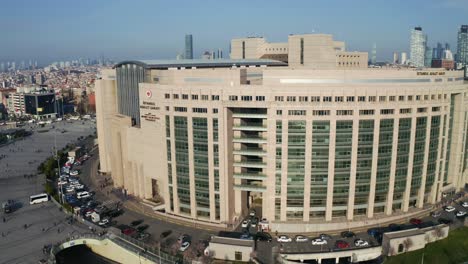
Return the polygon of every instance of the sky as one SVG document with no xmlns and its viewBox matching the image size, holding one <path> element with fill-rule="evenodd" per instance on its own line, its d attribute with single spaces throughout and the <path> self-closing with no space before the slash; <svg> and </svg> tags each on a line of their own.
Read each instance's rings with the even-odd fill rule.
<svg viewBox="0 0 468 264">
<path fill-rule="evenodd" d="M 133 59 L 171 59 L 184 50 L 184 36 L 188 33 L 193 35 L 194 57 L 198 59 L 204 51 L 223 49 L 225 55 L 228 54 L 230 40 L 235 37 L 264 36 L 269 42 L 286 42 L 289 34 L 314 33 L 325 33 L 334 35 L 334 39 L 346 42 L 347 50 L 370 51 L 374 42 L 377 46 L 377 61 L 391 60 L 393 52 L 409 51 L 409 39 L 411 27 L 421 26 L 428 37 L 428 44 L 432 47 L 438 42 L 448 42 L 455 53 L 457 32 L 461 24 L 468 24 L 468 0 L 248 0 L 236 0 L 232 1 L 216 0 L 126 0 L 39 0 L 1 0 L 0 5 L 0 25 L 2 29 L 0 37 L 0 61 L 38 60 L 42 64 L 57 60 L 64 60 L 82 57 L 96 58 L 102 56 L 116 60 Z"/>
</svg>

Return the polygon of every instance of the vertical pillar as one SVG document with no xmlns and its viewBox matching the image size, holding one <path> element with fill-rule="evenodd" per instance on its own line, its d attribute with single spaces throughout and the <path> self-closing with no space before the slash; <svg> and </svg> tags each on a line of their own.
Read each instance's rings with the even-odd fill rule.
<svg viewBox="0 0 468 264">
<path fill-rule="evenodd" d="M 282 154 L 281 177 L 281 205 L 280 220 L 282 221 L 286 221 L 287 219 L 287 214 L 286 210 L 287 206 L 287 183 L 288 153 L 288 120 L 283 118 L 282 123 Z"/>
<path fill-rule="evenodd" d="M 376 183 L 377 168 L 378 162 L 378 148 L 379 144 L 380 126 L 380 116 L 377 115 L 375 120 L 374 127 L 373 150 L 373 155 L 371 171 L 370 187 L 369 194 L 368 202 L 367 217 L 369 218 L 373 218 L 374 206 L 375 195 Z M 380 113 L 379 110 L 378 113 Z"/>
<path fill-rule="evenodd" d="M 336 128 L 336 119 L 333 115 L 330 122 L 329 155 L 328 179 L 327 186 L 327 199 L 326 204 L 325 221 L 332 221 L 333 205 L 333 200 L 334 178 L 335 162 Z"/>
<path fill-rule="evenodd" d="M 311 167 L 312 145 L 312 120 L 309 118 L 307 118 L 306 125 L 306 134 L 305 157 L 305 162 L 304 166 L 305 166 L 304 189 L 304 204 L 303 217 L 303 221 L 308 222 L 310 214 L 310 200 L 311 192 L 310 194 L 311 186 Z M 307 111 L 310 112 L 312 111 Z"/>
<path fill-rule="evenodd" d="M 209 115 L 207 118 L 207 129 L 208 151 L 208 165 L 209 187 L 209 199 L 210 217 L 210 221 L 214 221 L 216 220 L 215 215 L 216 208 L 215 207 L 215 199 L 214 176 L 214 154 L 213 147 L 214 143 L 213 134 L 213 118 Z M 218 128 L 219 126 L 219 119 L 218 121 Z M 218 135 L 220 134 L 218 130 Z M 218 142 L 219 140 L 219 135 L 218 137 Z M 219 147 L 218 150 L 219 152 Z M 220 161 L 219 157 L 218 158 Z"/>
<path fill-rule="evenodd" d="M 409 208 L 409 203 L 411 187 L 412 177 L 413 164 L 414 154 L 415 143 L 416 127 L 416 120 L 417 120 L 415 116 L 412 117 L 412 118 L 410 142 L 410 147 L 408 161 L 408 170 L 407 175 L 405 192 L 403 196 L 402 206 L 402 210 L 403 212 L 407 212 Z"/>
<path fill-rule="evenodd" d="M 427 174 L 427 170 L 429 151 L 431 135 L 432 116 L 427 116 L 426 128 L 425 149 L 423 165 L 423 168 L 421 181 L 421 185 L 418 192 L 417 206 L 418 208 L 422 208 L 424 204 L 425 188 Z"/>
<path fill-rule="evenodd" d="M 187 116 L 187 127 L 188 141 L 189 163 L 189 175 L 190 193 L 190 197 L 191 217 L 196 219 L 197 215 L 196 197 L 195 192 L 196 192 L 195 185 L 194 164 L 194 158 L 193 137 L 193 127 L 192 118 L 191 116 Z"/>
<path fill-rule="evenodd" d="M 352 147 L 351 154 L 351 162 L 350 177 L 349 196 L 347 210 L 347 220 L 353 220 L 354 210 L 355 193 L 356 181 L 356 174 L 357 158 L 357 154 L 359 134 L 359 120 L 357 115 L 357 111 L 355 111 L 355 115 L 353 119 Z"/>
<path fill-rule="evenodd" d="M 398 144 L 399 122 L 399 115 L 396 115 L 394 119 L 393 130 L 392 150 L 391 165 L 389 182 L 388 195 L 387 195 L 385 211 L 386 215 L 391 215 L 393 206 L 394 188 L 395 183 L 396 165 L 398 148 Z"/>
</svg>

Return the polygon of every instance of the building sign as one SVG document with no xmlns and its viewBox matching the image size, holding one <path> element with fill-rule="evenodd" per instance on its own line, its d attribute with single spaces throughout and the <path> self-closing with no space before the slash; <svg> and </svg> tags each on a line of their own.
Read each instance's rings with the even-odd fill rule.
<svg viewBox="0 0 468 264">
<path fill-rule="evenodd" d="M 140 105 L 140 109 L 146 109 L 155 110 L 159 110 L 160 108 L 161 107 L 156 107 L 154 102 L 150 102 L 144 101 L 141 103 L 144 105 Z"/>
<path fill-rule="evenodd" d="M 438 72 L 426 71 L 420 71 L 416 73 L 418 74 L 416 75 L 445 75 L 445 71 Z"/>
<path fill-rule="evenodd" d="M 146 120 L 147 121 L 152 122 L 156 122 L 154 121 L 161 119 L 155 115 L 151 113 L 147 113 L 142 115 L 141 114 L 141 118 Z"/>
</svg>

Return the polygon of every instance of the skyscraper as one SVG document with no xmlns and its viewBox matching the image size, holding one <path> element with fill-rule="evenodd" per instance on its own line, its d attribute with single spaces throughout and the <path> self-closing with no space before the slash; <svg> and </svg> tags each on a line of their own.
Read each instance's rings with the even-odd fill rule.
<svg viewBox="0 0 468 264">
<path fill-rule="evenodd" d="M 458 33 L 457 44 L 457 62 L 461 63 L 464 65 L 468 65 L 468 25 L 462 25 Z"/>
<path fill-rule="evenodd" d="M 398 54 L 399 53 L 395 52 L 393 54 L 393 64 L 398 64 L 399 63 L 398 58 Z"/>
<path fill-rule="evenodd" d="M 376 47 L 376 43 L 373 43 L 372 53 L 371 58 L 371 64 L 376 64 L 376 52 L 377 54 Z"/>
<path fill-rule="evenodd" d="M 193 59 L 193 39 L 191 34 L 187 34 L 186 36 L 185 34 L 185 59 Z"/>
<path fill-rule="evenodd" d="M 407 54 L 406 52 L 402 52 L 401 55 L 401 59 L 400 63 L 402 64 L 406 64 L 407 62 Z"/>
<path fill-rule="evenodd" d="M 431 67 L 433 56 L 433 51 L 430 47 L 426 47 L 425 52 L 425 59 L 424 66 L 427 67 Z"/>
<path fill-rule="evenodd" d="M 423 32 L 421 27 L 416 27 L 411 31 L 410 50 L 410 61 L 414 66 L 419 67 L 424 67 L 425 62 L 424 57 L 425 59 L 425 54 L 427 39 L 427 37 Z"/>
</svg>

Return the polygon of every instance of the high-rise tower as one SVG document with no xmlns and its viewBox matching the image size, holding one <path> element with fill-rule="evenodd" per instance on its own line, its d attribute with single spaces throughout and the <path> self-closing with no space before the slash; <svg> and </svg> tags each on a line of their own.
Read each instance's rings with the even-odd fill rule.
<svg viewBox="0 0 468 264">
<path fill-rule="evenodd" d="M 193 38 L 191 34 L 187 34 L 186 36 L 185 34 L 185 59 L 193 59 Z"/>
<path fill-rule="evenodd" d="M 468 25 L 461 25 L 459 32 L 458 30 L 457 47 L 457 62 L 461 63 L 464 65 L 468 65 Z"/>
<path fill-rule="evenodd" d="M 421 27 L 416 27 L 411 31 L 410 48 L 410 61 L 414 66 L 419 67 L 424 67 L 425 59 L 425 54 L 427 39 L 427 37 L 423 32 Z"/>
</svg>

